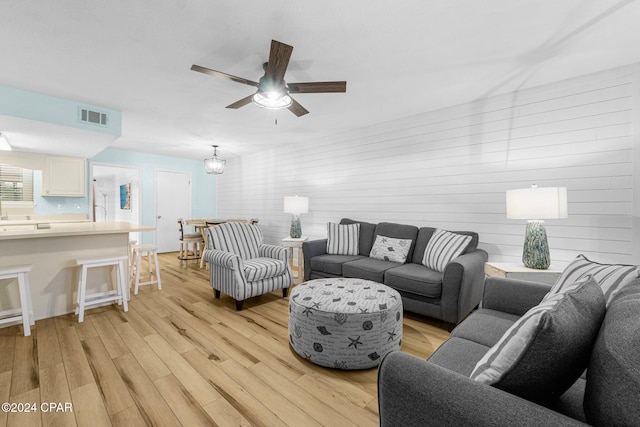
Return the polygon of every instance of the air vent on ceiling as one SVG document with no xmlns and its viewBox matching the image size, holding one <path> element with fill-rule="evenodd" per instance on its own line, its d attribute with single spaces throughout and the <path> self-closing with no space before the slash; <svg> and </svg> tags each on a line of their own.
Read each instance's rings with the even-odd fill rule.
<svg viewBox="0 0 640 427">
<path fill-rule="evenodd" d="M 92 110 L 85 108 L 80 108 L 79 120 L 82 122 L 94 124 L 103 126 L 107 126 L 108 122 L 108 114 L 100 111 Z"/>
</svg>

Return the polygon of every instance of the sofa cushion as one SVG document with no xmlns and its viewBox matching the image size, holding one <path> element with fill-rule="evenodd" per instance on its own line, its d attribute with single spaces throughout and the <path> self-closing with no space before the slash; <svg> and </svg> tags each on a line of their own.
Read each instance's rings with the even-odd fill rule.
<svg viewBox="0 0 640 427">
<path fill-rule="evenodd" d="M 391 268 L 396 267 L 401 264 L 398 263 L 370 258 L 362 258 L 357 260 L 348 262 L 343 264 L 342 271 L 344 277 L 358 278 L 375 281 L 379 283 L 383 283 L 383 280 L 385 271 Z"/>
<path fill-rule="evenodd" d="M 605 314 L 605 302 L 601 289 L 595 280 L 590 276 L 566 288 L 565 293 L 556 294 L 527 312 L 510 327 L 501 339 L 493 346 L 476 366 L 470 378 L 488 384 L 528 399 L 537 400 L 562 395 L 580 375 L 588 364 L 590 352 Z"/>
<path fill-rule="evenodd" d="M 473 341 L 488 347 L 491 347 L 499 341 L 505 333 L 520 317 L 516 315 L 490 309 L 480 308 L 474 312 L 451 332 L 451 336 L 457 337 Z"/>
<path fill-rule="evenodd" d="M 397 266 L 386 271 L 384 275 L 384 284 L 385 284 L 399 291 L 432 298 L 439 298 L 441 294 L 443 279 L 443 273 L 432 270 L 422 265 L 410 263 L 399 266 Z"/>
<path fill-rule="evenodd" d="M 581 254 L 567 266 L 550 291 L 548 296 L 561 292 L 572 283 L 579 280 L 588 275 L 592 275 L 602 288 L 606 300 L 608 305 L 620 290 L 640 277 L 640 266 L 634 265 L 612 264 L 603 264 L 591 261 Z"/>
<path fill-rule="evenodd" d="M 635 281 L 620 292 L 618 296 L 610 303 L 598 337 L 593 349 L 587 373 L 587 380 L 584 398 L 584 406 L 588 421 L 595 425 L 638 425 L 640 417 L 640 281 Z"/>
<path fill-rule="evenodd" d="M 443 272 L 448 263 L 463 253 L 465 249 L 472 240 L 471 236 L 453 233 L 442 229 L 437 229 L 433 234 L 426 247 L 422 261 L 422 264 L 429 268 L 433 269 L 437 271 Z"/>
<path fill-rule="evenodd" d="M 422 262 L 427 245 L 429 241 L 436 229 L 431 227 L 423 227 L 419 229 L 411 263 L 422 264 Z M 455 233 L 465 235 L 471 236 L 472 238 L 468 245 L 463 252 L 463 254 L 475 251 L 477 248 L 479 237 L 476 232 L 462 231 L 454 231 Z"/>
<path fill-rule="evenodd" d="M 382 222 L 377 225 L 375 231 L 375 236 L 384 236 L 399 239 L 411 239 L 411 245 L 408 252 L 407 259 L 412 259 L 416 240 L 417 239 L 418 227 L 411 225 L 400 224 L 394 223 Z"/>
<path fill-rule="evenodd" d="M 555 411 L 585 423 L 587 422 L 583 404 L 586 380 L 580 376 L 568 390 L 559 397 L 540 402 L 543 406 L 547 407 Z"/>
<path fill-rule="evenodd" d="M 373 246 L 369 256 L 372 258 L 395 262 L 401 263 L 405 263 L 412 241 L 409 239 L 398 239 L 380 235 L 377 235 Z"/>
<path fill-rule="evenodd" d="M 340 224 L 360 224 L 359 251 L 359 255 L 365 256 L 369 256 L 372 247 L 374 242 L 374 235 L 377 224 L 360 221 L 356 221 L 348 218 L 344 218 L 340 220 Z"/>
<path fill-rule="evenodd" d="M 477 363 L 486 353 L 490 347 L 457 337 L 451 337 L 440 346 L 427 360 L 435 364 L 468 377 Z"/>
<path fill-rule="evenodd" d="M 327 254 L 336 255 L 358 255 L 359 251 L 359 236 L 360 224 L 351 224 L 345 225 L 341 224 L 329 223 L 327 225 L 327 245 L 326 250 Z"/>
<path fill-rule="evenodd" d="M 247 281 L 251 282 L 255 281 L 279 276 L 285 273 L 287 265 L 284 261 L 277 259 L 261 257 L 257 258 L 250 259 L 243 262 L 244 273 Z"/>
<path fill-rule="evenodd" d="M 317 271 L 334 275 L 342 276 L 342 267 L 344 263 L 364 258 L 359 255 L 335 255 L 323 254 L 311 258 L 310 263 L 312 271 Z"/>
</svg>

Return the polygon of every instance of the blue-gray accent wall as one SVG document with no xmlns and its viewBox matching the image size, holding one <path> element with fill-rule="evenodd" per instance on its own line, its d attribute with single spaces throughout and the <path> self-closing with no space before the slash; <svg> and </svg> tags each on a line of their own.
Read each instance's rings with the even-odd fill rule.
<svg viewBox="0 0 640 427">
<path fill-rule="evenodd" d="M 192 217 L 217 217 L 216 190 L 216 176 L 206 174 L 202 161 L 168 156 L 113 149 L 105 149 L 89 161 L 119 165 L 131 165 L 139 167 L 142 171 L 141 184 L 141 220 L 143 225 L 155 226 L 155 184 L 154 179 L 156 170 L 190 172 L 192 179 Z"/>
</svg>

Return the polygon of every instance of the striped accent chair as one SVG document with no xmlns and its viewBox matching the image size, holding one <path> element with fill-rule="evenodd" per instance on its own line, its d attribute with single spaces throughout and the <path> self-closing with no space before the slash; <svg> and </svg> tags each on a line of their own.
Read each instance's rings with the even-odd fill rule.
<svg viewBox="0 0 640 427">
<path fill-rule="evenodd" d="M 208 242 L 208 248 L 204 255 L 210 266 L 210 278 L 215 297 L 219 299 L 221 291 L 235 299 L 237 311 L 242 310 L 244 301 L 249 298 L 265 294 L 281 288 L 283 297 L 287 296 L 288 288 L 294 283 L 288 261 L 289 257 L 288 249 L 279 246 L 264 244 L 262 231 L 255 225 L 237 222 L 229 222 L 207 228 Z"/>
</svg>

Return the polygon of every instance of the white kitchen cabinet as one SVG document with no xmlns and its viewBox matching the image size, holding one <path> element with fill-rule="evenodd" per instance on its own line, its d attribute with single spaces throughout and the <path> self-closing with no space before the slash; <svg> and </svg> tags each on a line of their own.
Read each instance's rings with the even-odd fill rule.
<svg viewBox="0 0 640 427">
<path fill-rule="evenodd" d="M 84 197 L 86 194 L 86 160 L 81 158 L 54 156 L 45 156 L 44 167 L 42 178 L 42 196 L 51 196 Z"/>
</svg>

